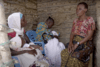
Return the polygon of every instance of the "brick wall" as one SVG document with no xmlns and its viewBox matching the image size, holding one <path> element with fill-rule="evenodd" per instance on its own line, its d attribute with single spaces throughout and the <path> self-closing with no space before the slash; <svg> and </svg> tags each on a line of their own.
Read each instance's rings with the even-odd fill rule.
<svg viewBox="0 0 100 67">
<path fill-rule="evenodd" d="M 34 29 L 36 27 L 35 24 L 37 24 L 37 22 L 45 22 L 45 20 L 49 17 L 47 16 L 52 16 L 50 17 L 54 18 L 55 22 L 55 24 L 52 29 L 58 31 L 61 35 L 60 34 L 60 39 L 58 39 L 64 43 L 68 42 L 69 40 L 71 29 L 73 20 L 77 17 L 75 13 L 76 13 L 76 8 L 77 4 L 81 1 L 71 0 L 73 1 L 59 0 L 37 0 L 39 1 L 33 0 L 25 0 L 27 1 L 23 0 L 6 0 L 4 4 L 5 8 L 6 15 L 6 19 L 11 13 L 16 12 L 22 12 L 25 16 L 28 23 L 26 27 L 25 28 L 26 31 L 32 29 L 32 25 Z M 90 1 L 86 1 L 89 5 L 89 9 L 87 14 L 90 16 L 94 17 L 95 21 L 96 20 L 95 7 L 95 2 Z M 33 25 L 34 24 L 34 27 Z"/>
<path fill-rule="evenodd" d="M 96 8 L 97 12 L 96 10 L 97 15 L 96 13 L 97 21 L 97 29 L 98 29 L 96 33 L 96 40 L 95 38 L 96 46 L 95 44 L 96 48 L 96 66 L 94 67 L 100 67 L 100 1 L 97 0 Z"/>
<path fill-rule="evenodd" d="M 36 24 L 37 18 L 37 8 L 36 4 L 37 6 L 37 1 L 35 0 L 34 1 L 30 0 L 25 0 L 27 1 L 23 0 L 6 0 L 4 3 L 5 11 L 6 15 L 6 19 L 11 13 L 18 12 L 20 12 L 24 14 L 27 21 L 27 26 L 25 28 L 26 31 L 32 29 L 32 25 L 35 24 Z"/>
<path fill-rule="evenodd" d="M 82 1 L 83 0 L 79 1 L 75 0 L 70 1 L 72 0 L 65 1 L 67 0 L 38 0 L 37 3 L 37 8 L 38 14 L 39 22 L 44 22 L 42 21 L 46 22 L 44 21 L 49 17 L 47 16 L 52 16 L 50 17 L 54 18 L 55 22 L 55 24 L 52 29 L 58 31 L 61 35 L 60 34 L 60 39 L 59 40 L 64 43 L 67 43 L 69 40 L 71 30 L 72 24 L 74 19 L 77 18 L 76 13 L 76 7 L 78 3 Z M 96 12 L 95 6 L 95 2 L 93 2 L 89 0 L 90 1 L 86 1 L 89 5 L 89 9 L 87 13 L 90 17 L 91 15 L 96 21 L 96 14 L 95 10 Z"/>
</svg>

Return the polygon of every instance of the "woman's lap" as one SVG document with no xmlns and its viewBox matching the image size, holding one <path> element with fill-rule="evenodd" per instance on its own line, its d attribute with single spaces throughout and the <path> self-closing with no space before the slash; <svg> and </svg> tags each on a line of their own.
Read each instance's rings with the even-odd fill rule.
<svg viewBox="0 0 100 67">
<path fill-rule="evenodd" d="M 69 57 L 68 49 L 67 48 L 65 49 L 61 52 L 61 62 L 62 66 L 60 67 L 64 67 L 65 64 L 67 67 L 87 67 L 88 66 L 88 62 L 84 63 L 76 58 L 71 57 L 71 54 Z"/>
</svg>

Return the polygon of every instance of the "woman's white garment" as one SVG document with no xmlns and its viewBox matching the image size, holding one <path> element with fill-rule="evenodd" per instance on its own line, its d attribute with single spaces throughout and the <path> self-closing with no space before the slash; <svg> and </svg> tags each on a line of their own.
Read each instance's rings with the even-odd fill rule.
<svg viewBox="0 0 100 67">
<path fill-rule="evenodd" d="M 55 65 L 55 67 L 60 67 L 61 63 L 61 54 L 60 54 L 63 49 L 65 49 L 65 48 L 64 44 L 58 41 L 58 39 L 54 38 L 48 41 L 48 42 L 45 46 L 45 52 L 47 57 L 49 58 L 50 62 L 50 63 Z"/>
<path fill-rule="evenodd" d="M 43 57 L 40 51 L 41 50 L 36 49 L 37 55 L 34 55 L 36 56 L 26 53 L 22 54 L 17 56 L 21 65 L 21 67 L 28 67 L 38 61 L 38 59 L 41 59 Z M 45 65 L 44 64 L 44 66 L 45 66 Z"/>
<path fill-rule="evenodd" d="M 12 48 L 12 49 L 17 51 L 28 50 L 33 50 L 27 47 L 31 46 L 27 44 L 24 44 L 26 45 L 22 48 L 21 49 L 22 42 L 21 38 L 18 36 L 21 35 L 23 36 L 24 30 L 24 28 L 21 28 L 21 23 L 20 14 L 21 14 L 19 11 L 18 13 L 14 13 L 9 16 L 8 19 L 8 24 L 9 28 L 14 29 L 15 33 L 16 31 L 16 36 L 10 40 L 11 42 L 10 48 Z M 43 58 L 43 56 L 40 50 L 38 49 L 36 49 L 37 55 L 34 55 L 36 56 L 26 53 L 19 55 L 16 56 L 18 57 L 21 67 L 28 67 L 33 64 L 33 63 L 39 61 L 37 60 Z M 46 64 L 41 64 L 44 65 L 46 67 L 48 67 L 48 63 L 44 63 Z M 27 45 L 29 46 L 26 46 Z"/>
<path fill-rule="evenodd" d="M 10 40 L 11 42 L 10 48 L 11 48 L 16 51 L 29 50 L 33 50 L 29 48 L 30 44 L 25 43 L 23 46 L 23 48 L 21 48 L 22 43 L 21 39 L 18 35 L 17 33 L 16 36 Z M 34 48 L 33 47 L 33 49 L 34 49 Z"/>
<path fill-rule="evenodd" d="M 38 60 L 43 58 L 43 56 L 40 50 L 38 49 L 36 49 L 37 55 L 34 55 L 36 56 L 26 53 L 22 54 L 17 56 L 19 60 L 21 67 L 29 67 L 31 65 L 36 62 L 37 62 L 41 62 L 37 64 L 42 66 L 40 67 L 44 66 L 49 67 L 48 63 L 44 61 L 43 60 L 39 61 Z M 21 38 L 17 35 L 9 41 L 14 42 L 10 45 L 10 49 L 11 47 L 12 49 L 17 51 L 28 50 L 33 50 L 31 49 L 26 46 L 25 45 L 22 49 L 21 46 Z M 24 44 L 27 45 L 31 45 L 29 44 Z M 40 61 L 44 62 L 45 63 L 40 63 L 42 62 Z M 33 49 L 34 49 L 34 48 L 33 47 Z"/>
</svg>

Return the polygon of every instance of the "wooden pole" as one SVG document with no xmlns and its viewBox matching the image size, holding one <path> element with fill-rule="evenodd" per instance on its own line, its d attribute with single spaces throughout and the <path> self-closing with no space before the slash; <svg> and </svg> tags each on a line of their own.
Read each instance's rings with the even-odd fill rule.
<svg viewBox="0 0 100 67">
<path fill-rule="evenodd" d="M 4 31 L 7 31 L 6 27 L 5 29 L 4 26 L 1 26 L 4 25 L 6 25 L 6 21 L 4 9 L 3 2 L 4 1 L 0 0 L 0 24 L 3 24 L 2 25 L 0 25 L 0 30 L 3 30 L 3 32 L 2 32 L 0 31 L 0 67 L 14 67 L 13 63 L 12 62 L 11 53 L 9 48 L 9 44 L 8 43 L 2 46 L 2 44 L 7 42 L 8 40 L 7 32 L 6 34 Z M 7 64 L 9 65 L 6 65 Z"/>
</svg>

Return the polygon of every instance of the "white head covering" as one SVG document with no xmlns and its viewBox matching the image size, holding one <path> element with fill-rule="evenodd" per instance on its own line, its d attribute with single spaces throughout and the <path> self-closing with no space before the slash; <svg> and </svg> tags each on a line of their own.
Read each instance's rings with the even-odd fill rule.
<svg viewBox="0 0 100 67">
<path fill-rule="evenodd" d="M 25 28 L 21 28 L 21 20 L 20 15 L 23 13 L 17 12 L 16 13 L 12 13 L 8 18 L 8 24 L 9 28 L 14 29 L 15 32 L 19 35 L 23 35 L 24 29 Z"/>
</svg>

